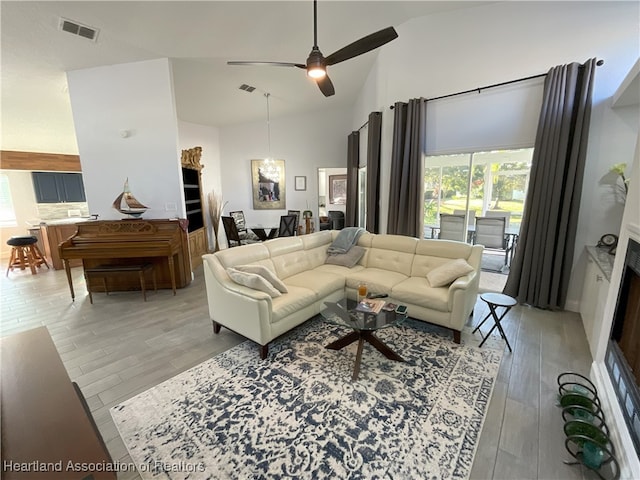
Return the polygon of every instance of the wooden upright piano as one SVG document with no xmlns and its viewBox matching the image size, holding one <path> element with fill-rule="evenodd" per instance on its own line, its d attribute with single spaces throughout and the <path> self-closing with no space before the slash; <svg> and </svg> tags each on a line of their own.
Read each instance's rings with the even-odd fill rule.
<svg viewBox="0 0 640 480">
<path fill-rule="evenodd" d="M 156 275 L 158 288 L 172 288 L 175 295 L 176 288 L 183 288 L 191 282 L 191 272 L 188 241 L 185 220 L 151 220 L 136 219 L 112 221 L 90 221 L 79 223 L 77 233 L 59 245 L 59 254 L 64 263 L 72 298 L 75 299 L 70 267 L 70 259 L 81 259 L 85 269 L 102 265 L 131 265 L 143 262 L 153 264 Z M 137 290 L 141 287 L 136 277 L 122 276 L 109 283 L 109 291 Z M 89 286 L 93 292 L 104 291 L 104 285 L 97 281 Z"/>
</svg>

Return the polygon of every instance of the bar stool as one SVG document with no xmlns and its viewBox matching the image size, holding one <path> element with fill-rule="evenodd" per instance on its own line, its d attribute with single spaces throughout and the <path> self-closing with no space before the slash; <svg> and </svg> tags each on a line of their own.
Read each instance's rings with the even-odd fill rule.
<svg viewBox="0 0 640 480">
<path fill-rule="evenodd" d="M 50 268 L 46 260 L 37 246 L 37 238 L 33 236 L 13 236 L 6 242 L 12 249 L 6 276 L 8 277 L 9 272 L 14 270 L 17 266 L 22 270 L 29 266 L 32 274 L 36 274 L 36 267 L 41 268 L 39 267 L 43 264 Z"/>
<path fill-rule="evenodd" d="M 510 353 L 512 350 L 505 333 L 500 323 L 506 315 L 517 302 L 515 299 L 507 295 L 499 293 L 483 293 L 479 297 L 488 304 L 490 311 L 482 321 L 475 328 L 471 333 L 476 333 L 489 317 L 493 317 L 494 324 L 482 341 L 479 346 L 480 348 L 490 336 L 494 329 L 498 328 L 500 335 L 505 341 Z M 498 316 L 497 310 L 498 306 L 504 308 L 503 312 Z M 481 337 L 483 333 L 480 331 Z"/>
</svg>

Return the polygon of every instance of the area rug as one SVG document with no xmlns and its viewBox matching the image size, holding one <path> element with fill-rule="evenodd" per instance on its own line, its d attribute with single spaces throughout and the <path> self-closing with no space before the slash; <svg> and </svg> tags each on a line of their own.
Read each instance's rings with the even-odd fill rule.
<svg viewBox="0 0 640 480">
<path fill-rule="evenodd" d="M 266 360 L 260 360 L 258 346 L 248 341 L 112 408 L 111 414 L 125 444 L 143 479 L 322 479 L 417 479 L 463 479 L 468 477 L 502 355 L 501 351 L 454 344 L 448 331 L 411 319 L 401 326 L 379 330 L 378 336 L 405 358 L 405 363 L 388 360 L 370 345 L 365 344 L 359 379 L 351 382 L 356 343 L 340 351 L 328 350 L 323 346 L 349 332 L 314 318 L 274 342 Z"/>
</svg>

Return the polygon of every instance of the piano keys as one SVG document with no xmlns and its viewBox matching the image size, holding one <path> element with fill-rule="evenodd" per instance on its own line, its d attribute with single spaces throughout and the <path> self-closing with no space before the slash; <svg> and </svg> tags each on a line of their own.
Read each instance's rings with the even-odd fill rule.
<svg viewBox="0 0 640 480">
<path fill-rule="evenodd" d="M 186 220 L 155 220 L 136 219 L 132 220 L 102 221 L 90 221 L 79 223 L 77 233 L 59 245 L 59 255 L 64 264 L 72 299 L 75 300 L 75 296 L 69 263 L 75 259 L 81 259 L 84 269 L 106 264 L 119 265 L 138 264 L 146 262 L 153 263 L 157 278 L 157 288 L 171 288 L 175 296 L 176 288 L 182 288 L 191 283 L 191 273 Z M 109 280 L 108 291 L 140 290 L 140 284 L 136 275 L 123 275 Z M 92 293 L 104 291 L 102 281 L 89 279 Z"/>
</svg>

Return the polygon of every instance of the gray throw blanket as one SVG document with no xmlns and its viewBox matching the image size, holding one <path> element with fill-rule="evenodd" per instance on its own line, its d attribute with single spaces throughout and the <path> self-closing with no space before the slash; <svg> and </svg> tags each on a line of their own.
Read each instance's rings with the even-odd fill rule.
<svg viewBox="0 0 640 480">
<path fill-rule="evenodd" d="M 360 227 L 346 227 L 340 231 L 333 243 L 328 247 L 327 252 L 329 254 L 345 254 L 352 246 L 356 244 L 359 238 L 366 230 Z"/>
</svg>

